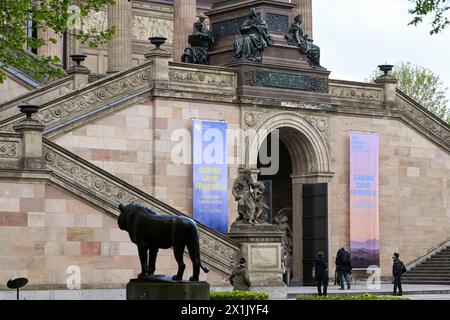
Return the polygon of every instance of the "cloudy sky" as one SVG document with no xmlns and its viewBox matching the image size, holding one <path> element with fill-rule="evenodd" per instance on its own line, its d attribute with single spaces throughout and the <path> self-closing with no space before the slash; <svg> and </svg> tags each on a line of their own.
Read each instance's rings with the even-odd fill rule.
<svg viewBox="0 0 450 320">
<path fill-rule="evenodd" d="M 400 61 L 410 62 L 430 69 L 441 77 L 446 87 L 450 88 L 450 28 L 445 29 L 441 34 L 431 36 L 428 31 L 432 28 L 427 24 L 423 24 L 417 27 L 407 25 L 411 18 L 407 10 L 412 7 L 412 2 L 404 0 L 313 0 L 313 34 L 314 42 L 321 47 L 322 57 L 322 65 L 332 71 L 331 78 L 349 80 L 364 81 L 378 65 L 386 62 L 394 64 Z M 450 89 L 447 95 L 450 99 Z"/>
</svg>

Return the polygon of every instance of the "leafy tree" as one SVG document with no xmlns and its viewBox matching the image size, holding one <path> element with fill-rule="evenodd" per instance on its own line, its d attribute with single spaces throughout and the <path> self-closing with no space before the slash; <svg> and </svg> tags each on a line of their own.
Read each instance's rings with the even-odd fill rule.
<svg viewBox="0 0 450 320">
<path fill-rule="evenodd" d="M 450 0 L 409 0 L 414 3 L 414 8 L 409 10 L 410 14 L 414 15 L 413 20 L 408 25 L 417 25 L 423 22 L 424 17 L 429 15 L 433 15 L 431 22 L 432 29 L 429 34 L 436 34 L 442 31 L 450 22 L 446 15 L 448 10 L 450 10 Z"/>
<path fill-rule="evenodd" d="M 398 79 L 398 88 L 403 92 L 447 123 L 450 125 L 450 110 L 446 96 L 448 88 L 445 88 L 443 83 L 438 75 L 435 74 L 430 70 L 424 67 L 413 65 L 409 62 L 401 62 L 396 64 L 391 74 Z M 375 71 L 371 76 L 370 81 L 374 80 L 381 75 L 381 71 Z"/>
<path fill-rule="evenodd" d="M 50 43 L 56 43 L 58 39 L 52 38 L 46 40 L 38 38 L 29 33 L 31 23 L 33 27 L 45 30 L 52 29 L 59 37 L 65 33 L 92 47 L 97 47 L 110 39 L 114 32 L 114 27 L 106 30 L 97 30 L 93 28 L 86 30 L 79 30 L 83 21 L 88 15 L 90 11 L 98 11 L 106 5 L 114 4 L 115 0 L 40 0 L 0 0 L 0 84 L 6 79 L 6 75 L 1 66 L 6 65 L 31 72 L 37 78 L 53 78 L 63 75 L 63 70 L 55 65 L 61 62 L 57 56 L 34 57 L 24 50 L 27 46 L 33 49 L 37 49 Z M 72 32 L 77 28 L 79 32 Z"/>
</svg>

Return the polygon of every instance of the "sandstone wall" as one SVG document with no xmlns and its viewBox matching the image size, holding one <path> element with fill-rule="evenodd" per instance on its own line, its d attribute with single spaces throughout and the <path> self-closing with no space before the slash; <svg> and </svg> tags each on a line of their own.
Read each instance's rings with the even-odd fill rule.
<svg viewBox="0 0 450 320">
<path fill-rule="evenodd" d="M 81 288 L 105 288 L 124 287 L 130 278 L 134 278 L 140 271 L 140 266 L 136 246 L 131 243 L 127 233 L 118 229 L 116 219 L 93 207 L 50 185 L 41 183 L 12 183 L 8 181 L 0 181 L 0 188 L 0 270 L 0 288 L 5 289 L 6 282 L 10 279 L 18 277 L 27 277 L 29 281 L 28 288 L 44 289 L 56 286 L 64 288 L 70 274 L 66 273 L 68 266 L 79 266 L 81 271 Z M 177 267 L 171 250 L 161 250 L 157 262 L 157 274 L 175 274 Z M 213 283 L 223 282 L 223 278 L 212 271 L 207 275 L 201 272 L 201 277 Z M 185 275 L 186 279 L 191 275 L 191 262 L 186 258 L 187 269 Z"/>
<path fill-rule="evenodd" d="M 168 99 L 158 99 L 144 104 L 130 107 L 99 120 L 97 120 L 55 139 L 55 142 L 107 171 L 189 215 L 192 215 L 192 167 L 191 163 L 178 165 L 172 161 L 172 151 L 180 140 L 172 135 L 181 129 L 187 132 L 192 133 L 192 119 L 215 120 L 226 121 L 230 129 L 240 128 L 240 112 L 238 107 L 215 103 L 185 102 Z M 237 175 L 238 161 L 229 165 L 229 206 L 230 214 L 229 225 L 233 222 L 236 215 L 236 204 L 231 195 L 231 190 L 234 179 Z M 234 150 L 234 147 L 229 140 L 228 150 Z"/>
<path fill-rule="evenodd" d="M 406 264 L 412 262 L 450 238 L 450 155 L 401 121 L 358 117 L 331 116 L 331 152 L 333 169 L 335 173 L 331 187 L 332 193 L 330 210 L 331 240 L 330 252 L 332 256 L 330 262 L 334 265 L 335 254 L 341 244 L 349 247 L 350 228 L 349 205 L 349 131 L 367 131 L 380 133 L 380 216 L 381 264 L 383 276 L 391 276 L 392 253 L 398 251 Z"/>
</svg>

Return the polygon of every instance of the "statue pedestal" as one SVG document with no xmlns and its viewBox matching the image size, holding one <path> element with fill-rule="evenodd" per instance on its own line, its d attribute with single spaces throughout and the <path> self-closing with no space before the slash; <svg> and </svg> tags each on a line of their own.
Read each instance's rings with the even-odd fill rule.
<svg viewBox="0 0 450 320">
<path fill-rule="evenodd" d="M 286 288 L 285 284 L 282 280 L 281 253 L 281 245 L 283 234 L 276 226 L 268 224 L 266 225 L 254 225 L 234 223 L 228 236 L 240 244 L 241 248 L 240 255 L 246 259 L 251 283 L 251 290 L 256 291 L 265 291 L 261 288 L 274 287 Z"/>
<path fill-rule="evenodd" d="M 131 279 L 126 288 L 126 299 L 129 300 L 210 300 L 210 285 L 206 282 L 171 281 L 170 277 L 162 276 L 156 276 L 140 279 Z"/>
</svg>

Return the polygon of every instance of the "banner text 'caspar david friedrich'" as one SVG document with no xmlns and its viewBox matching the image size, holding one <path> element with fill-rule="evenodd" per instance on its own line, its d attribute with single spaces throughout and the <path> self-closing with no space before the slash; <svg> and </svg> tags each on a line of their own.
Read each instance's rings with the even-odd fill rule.
<svg viewBox="0 0 450 320">
<path fill-rule="evenodd" d="M 357 132 L 350 132 L 350 247 L 353 268 L 366 268 L 380 265 L 379 252 L 380 247 L 379 242 L 379 136 L 373 133 Z"/>
<path fill-rule="evenodd" d="M 226 234 L 228 230 L 228 203 L 227 199 L 228 185 L 227 146 L 227 123 L 221 122 L 206 121 L 194 120 L 193 126 L 193 217 L 198 221 L 213 229 Z"/>
</svg>

